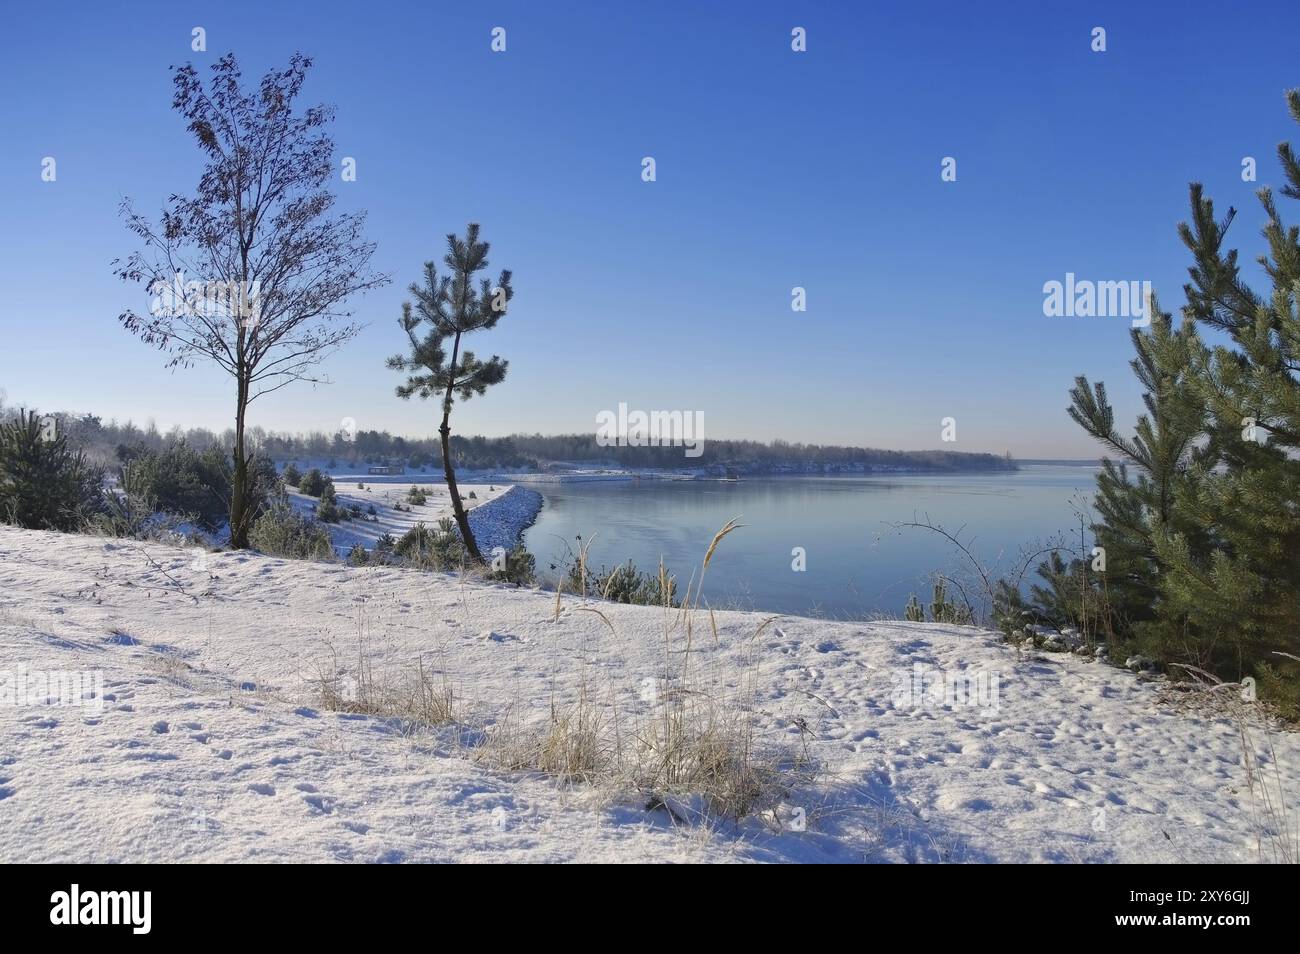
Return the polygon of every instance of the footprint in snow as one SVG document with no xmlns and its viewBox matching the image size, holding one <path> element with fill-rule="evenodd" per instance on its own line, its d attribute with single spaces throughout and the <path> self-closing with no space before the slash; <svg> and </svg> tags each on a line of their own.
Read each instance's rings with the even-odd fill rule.
<svg viewBox="0 0 1300 954">
<path fill-rule="evenodd" d="M 324 796 L 317 794 L 313 795 L 306 795 L 303 800 L 307 804 L 314 814 L 332 814 L 333 810 L 333 806 L 330 800 Z"/>
<path fill-rule="evenodd" d="M 266 796 L 275 796 L 275 790 L 273 786 L 263 783 L 253 783 L 248 786 L 249 791 L 258 794 Z"/>
</svg>

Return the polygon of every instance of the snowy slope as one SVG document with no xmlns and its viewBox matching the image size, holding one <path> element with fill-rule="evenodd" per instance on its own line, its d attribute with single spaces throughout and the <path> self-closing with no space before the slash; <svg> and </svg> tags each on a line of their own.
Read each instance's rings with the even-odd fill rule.
<svg viewBox="0 0 1300 954">
<path fill-rule="evenodd" d="M 416 660 L 448 674 L 471 721 L 488 725 L 505 711 L 545 720 L 552 698 L 572 698 L 580 681 L 596 682 L 633 711 L 663 665 L 661 610 L 598 603 L 618 635 L 569 596 L 554 622 L 555 595 L 402 570 L 315 564 L 0 527 L 0 671 L 103 671 L 103 708 L 0 703 L 0 861 L 1076 861 L 1253 861 L 1258 855 L 1236 729 L 1226 721 L 1180 715 L 1156 704 L 1156 688 L 1126 673 L 1067 655 L 1023 656 L 976 630 L 937 625 L 778 619 L 758 634 L 763 615 L 719 612 L 717 645 L 705 627 L 693 665 L 723 694 L 753 683 L 754 715 L 764 741 L 798 745 L 802 725 L 821 774 L 789 795 L 782 826 L 755 819 L 710 830 L 674 826 L 664 812 L 646 812 L 644 798 L 601 787 L 563 789 L 544 777 L 494 773 L 476 762 L 456 732 L 406 733 L 387 720 L 326 712 L 315 702 L 311 681 L 331 660 L 355 658 L 361 637 L 376 666 L 407 667 Z M 980 707 L 910 701 L 899 694 L 917 672 L 997 676 L 997 697 Z M 1286 734 L 1274 740 L 1288 792 L 1300 781 L 1300 742 Z"/>
<path fill-rule="evenodd" d="M 346 518 L 335 524 L 326 524 L 335 550 L 344 556 L 357 543 L 371 550 L 379 538 L 386 533 L 397 539 L 420 522 L 432 528 L 442 519 L 452 519 L 454 514 L 446 483 L 415 483 L 390 480 L 377 484 L 364 476 L 335 484 L 338 507 L 345 511 L 354 504 L 362 509 L 360 519 Z M 531 489 L 503 484 L 460 484 L 459 489 L 480 549 L 486 554 L 499 545 L 508 550 L 517 543 L 523 531 L 533 522 L 542 504 L 541 495 Z M 288 495 L 291 505 L 304 514 L 314 514 L 320 500 L 290 489 Z M 426 503 L 419 505 L 410 504 L 407 494 L 414 485 L 426 493 Z"/>
</svg>

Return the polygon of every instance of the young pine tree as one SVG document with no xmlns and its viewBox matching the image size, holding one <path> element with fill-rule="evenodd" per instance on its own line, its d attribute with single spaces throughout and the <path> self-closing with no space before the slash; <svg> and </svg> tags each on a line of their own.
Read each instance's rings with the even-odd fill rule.
<svg viewBox="0 0 1300 954">
<path fill-rule="evenodd" d="M 79 530 L 84 520 L 102 510 L 101 488 L 103 473 L 86 459 L 82 452 L 69 447 L 66 435 L 53 430 L 34 412 L 20 411 L 16 418 L 0 425 L 0 521 L 31 529 L 73 531 Z"/>
<path fill-rule="evenodd" d="M 1221 224 L 1215 218 L 1213 203 L 1196 183 L 1191 186 L 1192 221 L 1179 231 L 1194 258 L 1184 314 L 1199 323 L 1225 333 L 1229 341 L 1196 354 L 1196 384 L 1208 413 L 1206 447 L 1215 467 L 1204 482 L 1186 489 L 1176 503 L 1209 537 L 1209 551 L 1179 536 L 1164 541 L 1158 552 L 1169 568 L 1163 590 L 1172 606 L 1195 617 L 1214 649 L 1217 668 L 1235 676 L 1254 675 L 1283 690 L 1293 705 L 1300 691 L 1282 684 L 1296 673 L 1296 665 L 1277 653 L 1300 654 L 1300 268 L 1300 228 L 1285 225 L 1271 189 L 1263 188 L 1258 194 L 1266 219 L 1262 232 L 1268 251 L 1258 259 L 1273 286 L 1266 292 L 1252 290 L 1240 277 L 1236 250 L 1224 250 L 1224 233 L 1233 213 Z M 1281 143 L 1277 153 L 1287 184 L 1279 191 L 1288 198 L 1300 200 L 1300 165 L 1289 143 Z M 1291 90 L 1286 97 L 1292 119 L 1300 124 L 1300 90 Z"/>
<path fill-rule="evenodd" d="M 464 335 L 493 328 L 506 313 L 507 304 L 513 296 L 510 271 L 503 269 L 494 287 L 484 278 L 476 290 L 475 274 L 488 268 L 488 243 L 479 241 L 479 225 L 470 222 L 463 240 L 454 234 L 447 235 L 446 274 L 439 276 L 432 261 L 424 265 L 424 283 L 409 286 L 415 303 L 404 302 L 400 325 L 410 341 L 410 353 L 388 358 L 387 367 L 409 374 L 406 383 L 397 387 L 396 394 L 405 400 L 417 393 L 421 398 L 440 397 L 442 401 L 440 436 L 444 470 L 455 517 L 464 545 L 471 558 L 482 565 L 485 561 L 476 544 L 457 485 L 450 441 L 450 417 L 456 396 L 463 402 L 505 379 L 508 363 L 495 355 L 483 362 L 461 344 Z"/>
<path fill-rule="evenodd" d="M 1300 654 L 1300 230 L 1284 223 L 1271 190 L 1260 189 L 1268 253 L 1258 259 L 1273 286 L 1267 294 L 1250 289 L 1241 278 L 1236 251 L 1223 248 L 1233 209 L 1221 222 L 1199 184 L 1190 186 L 1191 220 L 1178 230 L 1194 257 L 1181 331 L 1172 332 L 1170 319 L 1154 308 L 1150 332 L 1133 336 L 1139 353 L 1134 367 L 1147 390 L 1147 410 L 1131 442 L 1118 438 L 1102 384 L 1091 392 L 1084 377 L 1077 380 L 1070 414 L 1091 433 L 1136 466 L 1135 481 L 1109 462 L 1099 479 L 1097 540 L 1107 550 L 1108 582 L 1125 607 L 1135 635 L 1164 662 L 1189 662 L 1231 679 L 1254 675 L 1272 696 L 1294 713 L 1300 710 L 1295 664 L 1282 654 Z M 1300 163 L 1286 142 L 1277 149 L 1287 184 L 1280 190 L 1287 198 L 1300 199 Z M 1300 123 L 1300 90 L 1286 95 L 1292 118 Z M 1198 325 L 1224 340 L 1212 347 L 1200 339 Z"/>
</svg>

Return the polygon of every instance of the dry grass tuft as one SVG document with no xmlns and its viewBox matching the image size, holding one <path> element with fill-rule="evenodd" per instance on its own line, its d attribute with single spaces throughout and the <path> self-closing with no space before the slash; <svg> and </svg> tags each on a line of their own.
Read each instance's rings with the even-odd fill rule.
<svg viewBox="0 0 1300 954">
<path fill-rule="evenodd" d="M 676 794 L 700 795 L 711 814 L 736 820 L 770 809 L 785 792 L 778 760 L 760 758 L 755 749 L 753 731 L 743 720 L 690 711 L 693 703 L 667 719 L 651 721 L 649 732 L 638 736 L 639 756 L 633 776 L 638 789 L 653 800 L 663 801 L 666 796 Z"/>
<path fill-rule="evenodd" d="M 663 664 L 642 707 L 631 713 L 622 711 L 614 685 L 606 698 L 594 699 L 585 662 L 576 699 L 568 705 L 552 704 L 549 720 L 541 727 L 528 728 L 509 717 L 491 728 L 478 755 L 499 770 L 541 772 L 568 783 L 596 783 L 618 791 L 634 791 L 644 798 L 647 808 L 664 810 L 676 822 L 695 824 L 773 812 L 797 778 L 804 781 L 810 761 L 805 757 L 795 758 L 759 741 L 754 715 L 743 688 L 725 689 L 716 671 L 707 682 L 692 667 L 695 615 L 706 612 L 715 649 L 723 644 L 716 616 L 702 599 L 703 580 L 721 542 L 741 525 L 732 519 L 714 536 L 679 608 L 670 604 L 662 561 L 659 570 L 663 600 Z M 621 637 L 610 615 L 596 606 L 577 606 L 578 610 L 595 616 L 615 643 Z M 701 804 L 699 817 L 688 818 L 673 805 Z M 768 619 L 745 642 L 750 646 L 772 619 Z M 559 619 L 561 596 L 557 591 L 555 619 Z M 586 645 L 581 656 L 589 661 L 593 654 Z M 747 679 L 744 671 L 737 673 L 742 686 Z"/>
<path fill-rule="evenodd" d="M 420 658 L 414 666 L 398 671 L 376 671 L 364 639 L 359 639 L 355 673 L 349 673 L 339 666 L 336 652 L 329 668 L 321 669 L 315 682 L 318 704 L 326 710 L 398 720 L 407 731 L 456 723 L 456 695 L 445 673 L 436 673 Z"/>
</svg>

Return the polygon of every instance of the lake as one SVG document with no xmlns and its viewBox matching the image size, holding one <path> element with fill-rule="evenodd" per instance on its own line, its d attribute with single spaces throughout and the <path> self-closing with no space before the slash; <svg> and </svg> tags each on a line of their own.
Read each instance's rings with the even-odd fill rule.
<svg viewBox="0 0 1300 954">
<path fill-rule="evenodd" d="M 1091 499 L 1097 467 L 1069 465 L 1025 465 L 1017 472 L 856 477 L 750 478 L 738 482 L 639 480 L 530 484 L 546 498 L 541 514 L 523 538 L 543 574 L 570 558 L 577 534 L 592 542 L 588 558 L 591 568 L 633 560 L 640 570 L 656 570 L 660 558 L 678 576 L 680 594 L 716 531 L 734 516 L 745 526 L 724 540 L 710 565 L 704 597 L 713 606 L 843 618 L 901 614 L 911 592 L 928 601 L 933 573 L 942 572 L 969 579 L 969 565 L 951 543 L 929 530 L 893 527 L 900 522 L 925 520 L 956 532 L 983 563 L 1009 575 L 1023 556 L 1065 536 L 1077 552 L 1080 540 L 1080 513 Z M 793 570 L 795 547 L 804 549 L 806 570 Z"/>
</svg>

